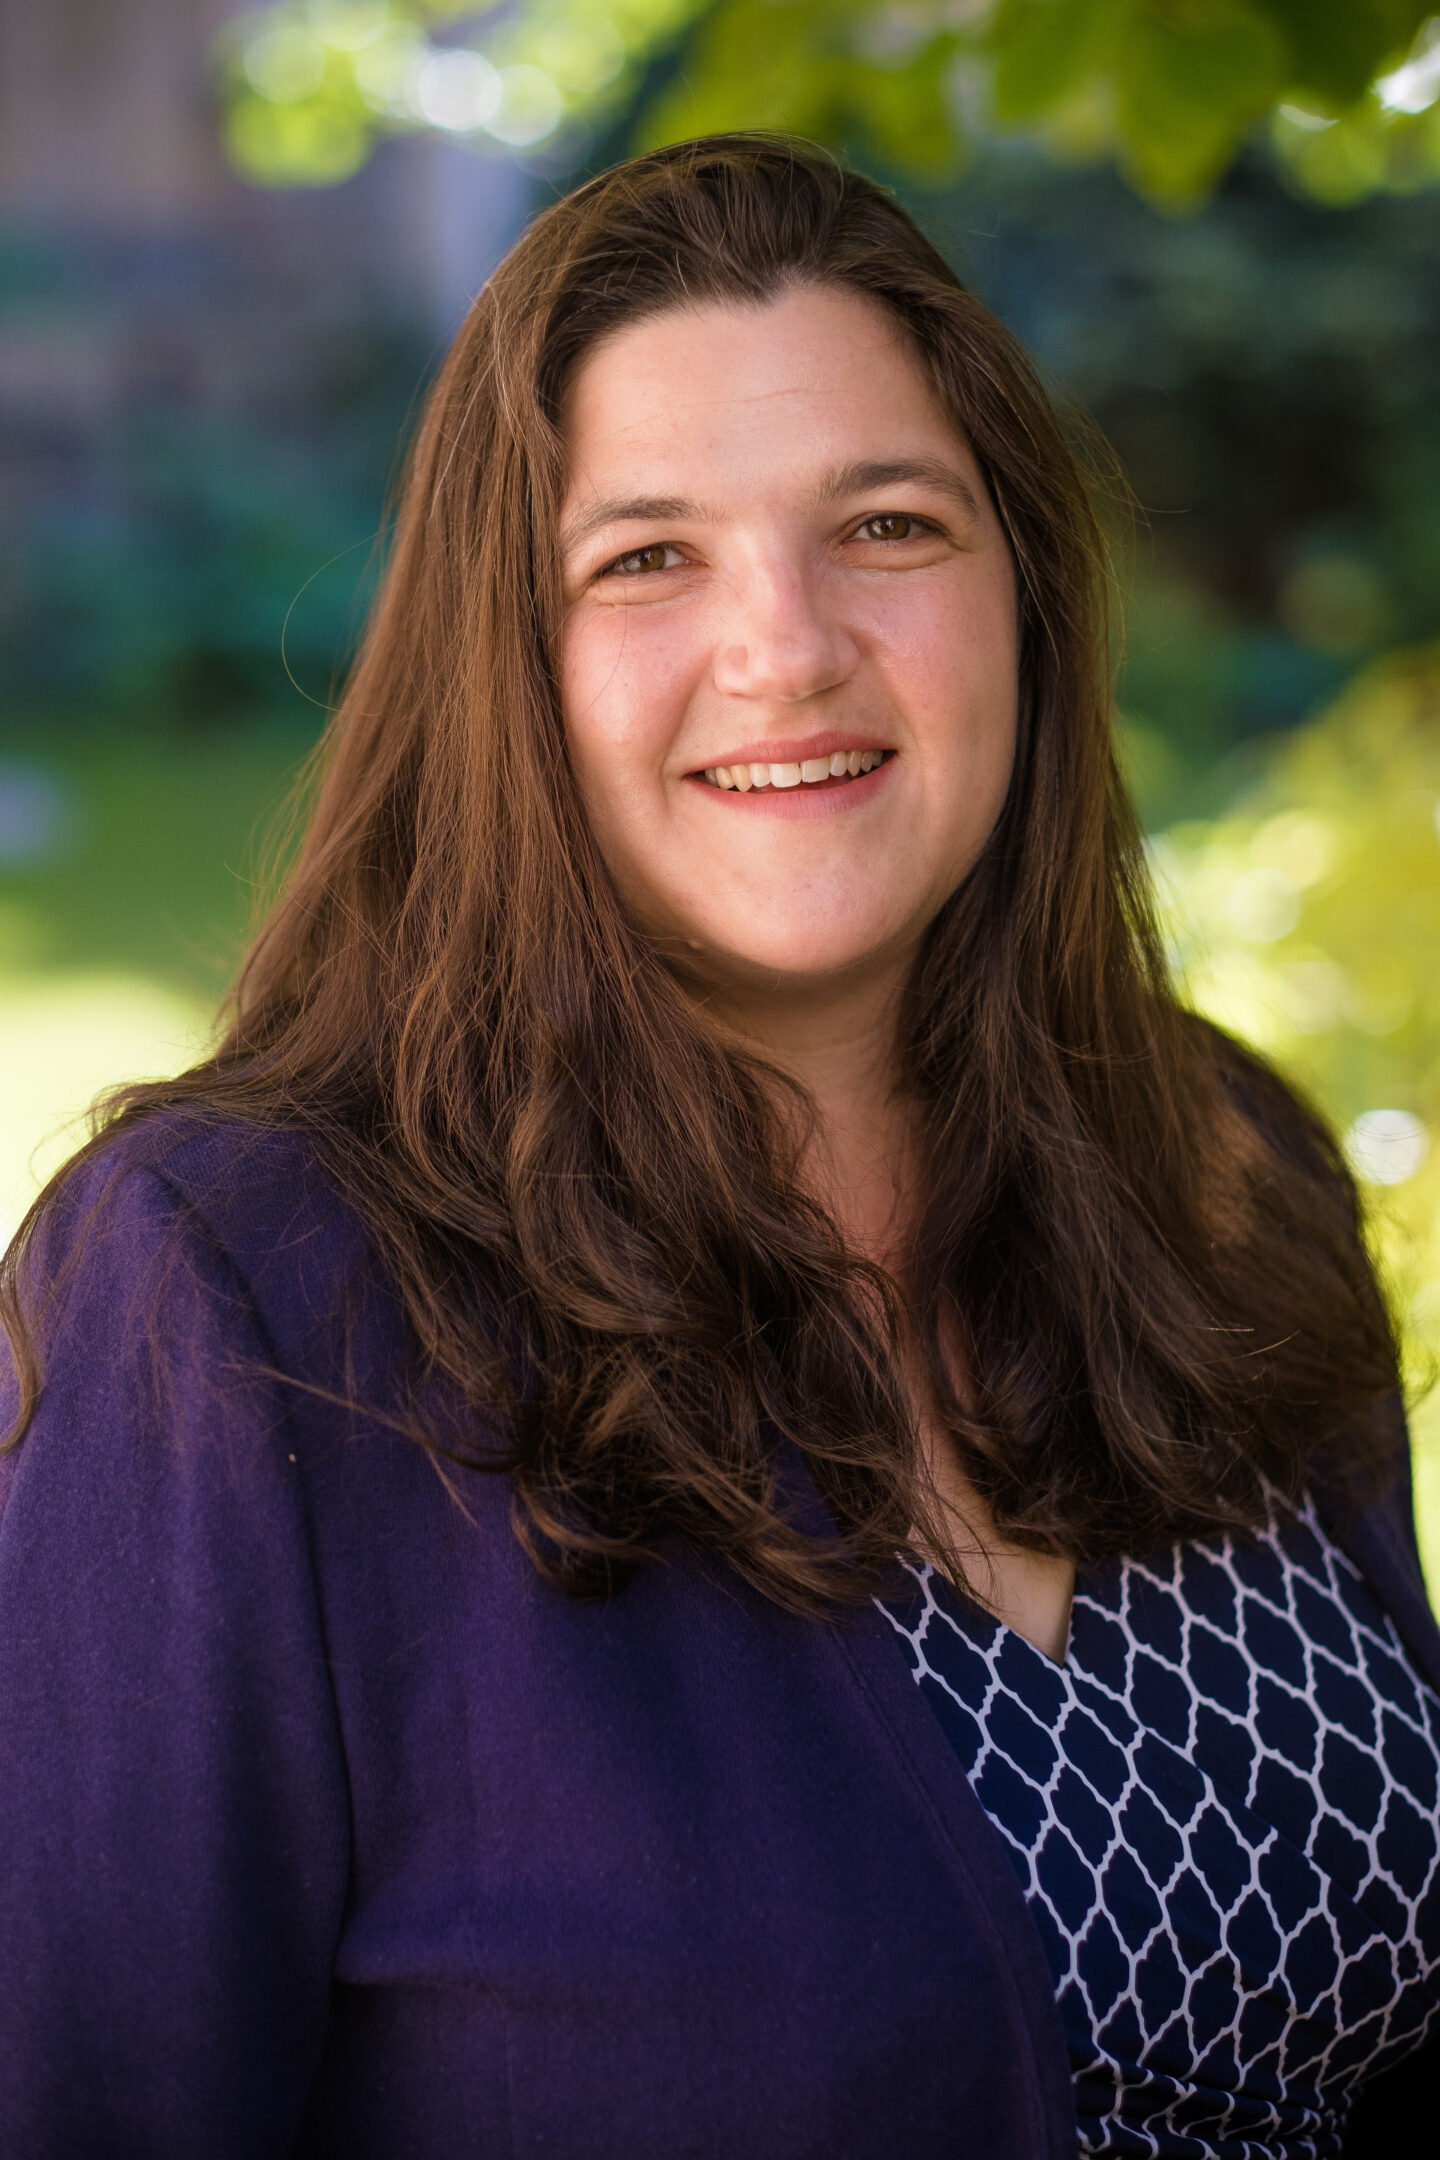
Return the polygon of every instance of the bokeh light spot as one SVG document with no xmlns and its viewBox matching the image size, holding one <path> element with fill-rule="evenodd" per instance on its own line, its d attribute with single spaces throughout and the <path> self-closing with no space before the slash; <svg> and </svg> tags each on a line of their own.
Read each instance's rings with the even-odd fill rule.
<svg viewBox="0 0 1440 2160">
<path fill-rule="evenodd" d="M 430 51 L 425 41 L 413 32 L 384 37 L 355 54 L 352 64 L 356 86 L 364 103 L 372 110 L 391 119 L 413 119 L 419 116 L 414 92 Z"/>
<path fill-rule="evenodd" d="M 527 148 L 542 142 L 555 131 L 564 114 L 564 101 L 553 79 L 540 68 L 522 63 L 500 70 L 501 98 L 496 115 L 486 123 L 489 132 L 499 141 L 512 148 Z"/>
<path fill-rule="evenodd" d="M 328 61 L 323 41 L 304 24 L 282 22 L 262 31 L 244 50 L 243 71 L 254 89 L 266 100 L 279 104 L 296 103 L 310 96 L 323 82 Z"/>
<path fill-rule="evenodd" d="M 564 94 L 580 97 L 592 96 L 617 79 L 626 63 L 626 46 L 617 28 L 605 15 L 575 18 L 546 31 L 537 41 L 537 52 L 544 69 Z"/>
<path fill-rule="evenodd" d="M 1406 1110 L 1382 1108 L 1363 1113 L 1354 1121 L 1345 1137 L 1345 1152 L 1356 1173 L 1368 1182 L 1389 1186 L 1404 1183 L 1421 1168 L 1429 1152 L 1430 1138 L 1422 1122 Z"/>
<path fill-rule="evenodd" d="M 477 51 L 462 47 L 433 52 L 419 67 L 414 83 L 414 103 L 420 115 L 432 125 L 453 133 L 473 132 L 487 126 L 502 104 L 502 78 L 490 61 Z"/>
<path fill-rule="evenodd" d="M 1303 562 L 1286 578 L 1277 598 L 1277 613 L 1298 641 L 1317 651 L 1341 655 L 1359 650 L 1378 641 L 1388 627 L 1390 611 L 1385 591 L 1370 566 L 1350 556 L 1324 555 Z"/>
<path fill-rule="evenodd" d="M 1376 89 L 1382 106 L 1388 111 L 1413 115 L 1427 111 L 1440 97 L 1440 17 L 1432 18 L 1424 25 L 1411 59 L 1399 68 L 1377 82 Z"/>
<path fill-rule="evenodd" d="M 1301 908 L 1300 894 L 1296 882 L 1284 869 L 1271 865 L 1262 865 L 1240 876 L 1230 888 L 1226 898 L 1226 913 L 1233 929 L 1252 943 L 1265 944 L 1276 942 L 1293 930 L 1299 919 Z"/>
<path fill-rule="evenodd" d="M 1277 869 L 1302 892 L 1322 881 L 1332 869 L 1338 852 L 1338 838 L 1334 825 L 1323 816 L 1304 810 L 1288 810 L 1271 817 L 1258 828 L 1250 844 L 1249 854 L 1255 865 Z"/>
<path fill-rule="evenodd" d="M 243 171 L 260 184 L 281 187 L 296 185 L 331 185 L 346 179 L 364 163 L 369 147 L 366 132 L 353 118 L 316 99 L 294 104 L 278 104 L 252 95 L 237 102 L 227 118 L 227 137 L 232 156 Z"/>
</svg>

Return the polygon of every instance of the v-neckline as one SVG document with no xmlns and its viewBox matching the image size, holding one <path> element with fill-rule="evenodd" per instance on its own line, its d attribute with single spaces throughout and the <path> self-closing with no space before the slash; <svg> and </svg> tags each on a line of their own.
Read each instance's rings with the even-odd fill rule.
<svg viewBox="0 0 1440 2160">
<path fill-rule="evenodd" d="M 933 1581 L 942 1586 L 945 1597 L 967 1612 L 977 1613 L 992 1624 L 999 1634 L 1010 1637 L 1024 1646 L 1025 1651 L 1040 1659 L 1050 1673 L 1068 1678 L 1074 1671 L 1076 1605 L 1082 1594 L 1087 1572 L 1078 1566 L 1075 1570 L 1066 1620 L 1064 1655 L 1057 1660 L 1022 1631 L 990 1611 L 933 1562 L 920 1561 L 920 1565 L 928 1568 Z"/>
</svg>

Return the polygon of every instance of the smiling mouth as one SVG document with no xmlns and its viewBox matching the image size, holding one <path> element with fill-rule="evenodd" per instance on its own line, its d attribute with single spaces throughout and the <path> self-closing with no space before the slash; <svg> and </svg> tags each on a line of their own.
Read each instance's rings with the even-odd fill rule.
<svg viewBox="0 0 1440 2160">
<path fill-rule="evenodd" d="M 741 792 L 772 787 L 779 789 L 828 787 L 848 782 L 876 768 L 895 752 L 876 748 L 841 752 L 797 762 L 753 762 L 706 768 L 701 776 L 706 783 L 721 790 L 737 790 Z"/>
</svg>

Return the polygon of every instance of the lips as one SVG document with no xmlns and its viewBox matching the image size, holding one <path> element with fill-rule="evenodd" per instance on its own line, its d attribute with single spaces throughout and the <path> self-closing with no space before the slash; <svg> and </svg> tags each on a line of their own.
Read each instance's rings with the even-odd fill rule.
<svg viewBox="0 0 1440 2160">
<path fill-rule="evenodd" d="M 803 778 L 804 764 L 799 760 L 716 769 L 688 774 L 684 783 L 713 804 L 727 806 L 727 814 L 754 813 L 800 819 L 831 814 L 865 802 L 886 783 L 887 775 L 898 761 L 896 753 L 875 748 L 865 752 L 832 753 L 832 759 L 845 770 L 832 773 L 829 759 L 820 764 L 820 776 L 810 782 Z M 757 765 L 763 778 L 753 777 Z"/>
</svg>

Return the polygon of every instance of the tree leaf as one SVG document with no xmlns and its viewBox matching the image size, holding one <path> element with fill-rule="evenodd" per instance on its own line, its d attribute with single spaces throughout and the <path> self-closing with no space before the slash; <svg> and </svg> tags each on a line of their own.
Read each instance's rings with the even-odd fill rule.
<svg viewBox="0 0 1440 2160">
<path fill-rule="evenodd" d="M 1284 90 L 1290 57 L 1287 41 L 1274 23 L 1245 5 L 1211 4 L 1164 8 L 1153 4 L 1137 11 L 1119 43 L 1114 68 L 1116 122 L 1130 171 L 1143 190 L 1161 201 L 1180 204 L 1197 199 L 1214 184 L 1243 136 Z"/>
<path fill-rule="evenodd" d="M 1433 7 L 1433 0 L 1264 0 L 1265 10 L 1289 38 L 1293 58 L 1290 89 L 1309 96 L 1318 108 L 1339 113 L 1362 98 L 1378 72 L 1402 56 Z"/>
<path fill-rule="evenodd" d="M 1332 200 L 1429 184 L 1437 166 L 1426 116 L 1395 116 L 1372 91 L 1375 78 L 1398 65 L 1438 0 L 510 0 L 273 0 L 226 23 L 215 48 L 226 138 L 233 160 L 252 178 L 274 185 L 325 185 L 357 169 L 382 135 L 458 126 L 453 116 L 430 111 L 418 71 L 440 60 L 454 38 L 433 39 L 438 24 L 461 17 L 485 61 L 539 78 L 556 116 L 556 142 L 613 126 L 666 52 L 681 46 L 678 69 L 637 118 L 638 147 L 729 129 L 785 129 L 878 157 L 888 166 L 931 181 L 952 175 L 967 153 L 967 127 L 1026 128 L 1062 157 L 1117 154 L 1133 186 L 1170 209 L 1196 204 L 1216 182 L 1259 118 L 1270 112 L 1277 151 L 1298 184 Z M 1347 132 L 1328 145 L 1291 139 L 1331 114 Z M 324 78 L 310 91 L 303 79 L 320 54 Z M 1278 108 L 1287 97 L 1301 107 L 1291 123 Z M 494 125 L 500 143 L 531 143 Z M 494 26 L 469 27 L 494 8 Z"/>
<path fill-rule="evenodd" d="M 955 39 L 948 34 L 930 40 L 897 67 L 858 63 L 852 71 L 850 93 L 860 134 L 888 165 L 935 183 L 953 176 L 962 163 L 967 150 L 949 89 L 955 58 Z"/>
<path fill-rule="evenodd" d="M 750 128 L 788 130 L 822 139 L 835 137 L 845 105 L 844 84 L 848 57 L 839 39 L 840 17 L 808 0 L 728 0 L 704 18 L 684 55 L 684 64 L 673 85 L 642 114 L 635 147 L 648 148 L 702 134 Z"/>
<path fill-rule="evenodd" d="M 1085 85 L 1088 78 L 1108 63 L 1113 44 L 1129 13 L 1128 0 L 1001 0 L 986 44 L 991 63 L 990 109 L 1000 124 L 1042 118 Z"/>
</svg>

